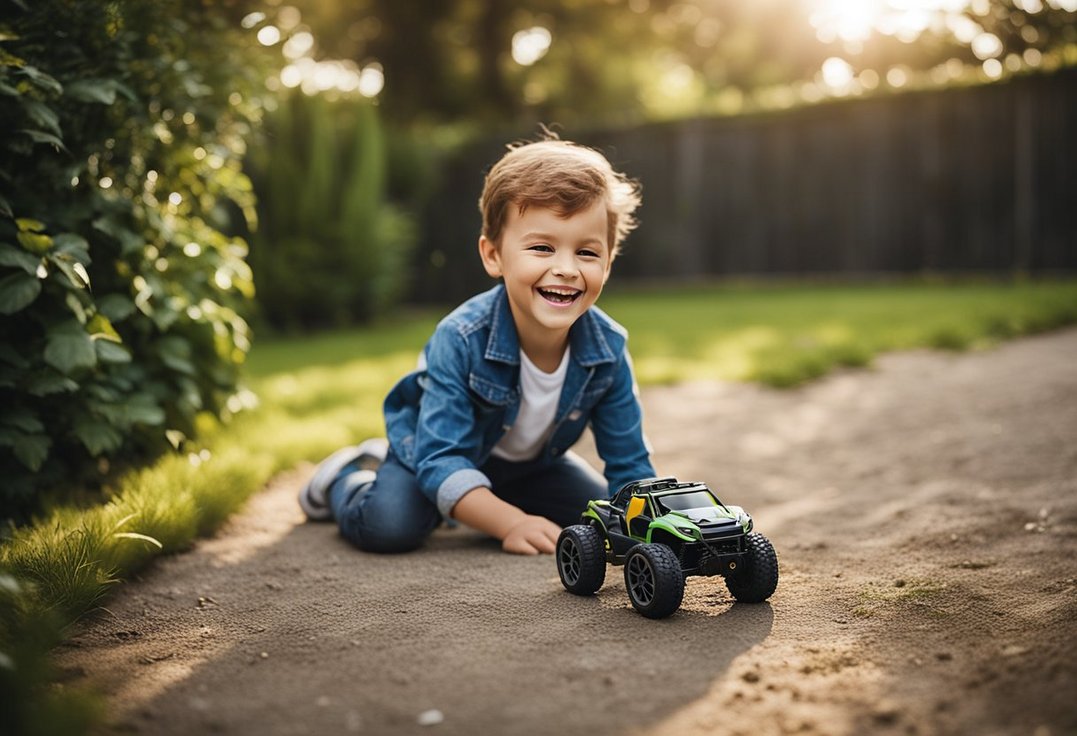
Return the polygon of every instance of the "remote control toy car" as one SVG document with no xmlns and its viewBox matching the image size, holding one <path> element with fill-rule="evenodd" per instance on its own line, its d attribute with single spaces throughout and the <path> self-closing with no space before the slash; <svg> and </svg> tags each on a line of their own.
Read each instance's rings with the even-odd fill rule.
<svg viewBox="0 0 1077 736">
<path fill-rule="evenodd" d="M 724 505 L 704 483 L 678 482 L 674 476 L 636 481 L 623 486 L 611 500 L 591 501 L 582 515 L 582 523 L 565 528 L 558 539 L 556 554 L 558 573 L 565 588 L 574 595 L 593 595 L 604 583 L 607 563 L 623 566 L 626 588 L 634 608 L 643 615 L 655 619 L 670 616 L 681 606 L 687 576 L 721 576 L 737 602 L 763 603 L 775 591 L 779 577 L 776 553 L 768 539 L 754 530 L 752 519 L 741 507 Z"/>
</svg>

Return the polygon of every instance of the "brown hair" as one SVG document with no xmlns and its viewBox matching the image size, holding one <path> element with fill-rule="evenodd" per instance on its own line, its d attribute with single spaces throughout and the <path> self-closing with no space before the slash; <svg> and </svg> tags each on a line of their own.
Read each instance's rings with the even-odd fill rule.
<svg viewBox="0 0 1077 736">
<path fill-rule="evenodd" d="M 512 146 L 487 174 L 479 204 L 483 219 L 482 235 L 497 245 L 507 218 L 508 206 L 516 205 L 521 214 L 530 206 L 551 208 L 566 218 L 588 207 L 598 200 L 605 200 L 608 219 L 607 235 L 611 259 L 619 252 L 622 241 L 637 224 L 633 214 L 641 201 L 639 184 L 613 169 L 608 160 L 598 151 L 570 142 L 554 138 Z"/>
</svg>

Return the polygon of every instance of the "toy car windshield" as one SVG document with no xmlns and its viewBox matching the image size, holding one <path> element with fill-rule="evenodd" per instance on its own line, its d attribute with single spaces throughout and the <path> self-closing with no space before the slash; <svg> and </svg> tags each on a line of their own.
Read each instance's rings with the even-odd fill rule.
<svg viewBox="0 0 1077 736">
<path fill-rule="evenodd" d="M 695 509 L 706 509 L 720 504 L 711 492 L 699 490 L 689 493 L 664 495 L 654 497 L 657 503 L 665 512 L 678 511 L 685 511 Z"/>
</svg>

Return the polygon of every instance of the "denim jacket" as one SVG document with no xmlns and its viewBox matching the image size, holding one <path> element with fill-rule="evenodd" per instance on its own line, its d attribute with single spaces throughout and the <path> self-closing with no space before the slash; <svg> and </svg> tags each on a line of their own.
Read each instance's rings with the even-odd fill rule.
<svg viewBox="0 0 1077 736">
<path fill-rule="evenodd" d="M 394 455 L 417 476 L 421 489 L 447 518 L 456 502 L 471 489 L 491 485 L 487 476 L 479 470 L 497 443 L 512 425 L 520 408 L 520 346 L 506 291 L 501 285 L 468 300 L 440 322 L 424 349 L 425 366 L 405 376 L 388 394 L 384 406 L 388 439 Z M 594 306 L 578 319 L 569 332 L 571 355 L 551 434 L 536 461 L 548 461 L 565 453 L 577 440 L 590 422 L 598 451 L 602 458 L 611 495 L 627 482 L 655 475 L 642 429 L 642 415 L 626 345 L 627 331 Z"/>
</svg>

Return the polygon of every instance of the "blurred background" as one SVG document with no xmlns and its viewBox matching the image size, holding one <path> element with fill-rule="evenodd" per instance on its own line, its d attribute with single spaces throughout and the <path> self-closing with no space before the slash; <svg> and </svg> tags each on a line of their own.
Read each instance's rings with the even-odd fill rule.
<svg viewBox="0 0 1077 736">
<path fill-rule="evenodd" d="M 439 312 L 490 285 L 475 256 L 482 176 L 511 142 L 536 138 L 543 126 L 597 149 L 644 186 L 640 224 L 618 262 L 612 291 L 641 283 L 675 288 L 750 279 L 860 282 L 972 274 L 1005 280 L 1073 273 L 1077 266 L 1077 0 L 534 0 L 527 2 L 340 0 L 9 0 L 0 7 L 0 402 L 0 471 L 9 481 L 1 496 L 22 505 L 38 488 L 106 478 L 113 460 L 139 462 L 187 445 L 207 416 L 226 419 L 255 405 L 240 381 L 252 338 L 285 337 L 394 320 L 415 305 Z M 882 344 L 877 327 L 863 329 L 868 348 L 830 326 L 822 339 L 788 327 L 791 351 L 842 340 L 839 362 L 864 364 L 874 350 L 915 344 L 904 338 Z M 1070 321 L 1068 301 L 1036 321 L 999 313 L 977 333 L 1005 336 Z M 928 344 L 973 345 L 960 328 L 933 324 Z M 774 380 L 789 383 L 820 372 L 822 363 L 817 361 Z M 653 365 L 673 366 L 672 348 L 655 340 Z M 680 377 L 661 366 L 646 370 L 647 381 Z M 642 349 L 648 345 L 643 322 L 631 325 Z M 737 368 L 732 377 L 759 376 L 755 368 Z M 670 298 L 650 311 L 674 314 Z M 764 355 L 756 364 L 782 367 L 782 361 Z"/>
<path fill-rule="evenodd" d="M 645 186 L 641 223 L 618 266 L 617 280 L 679 281 L 734 276 L 1053 271 L 1077 267 L 1074 179 L 1077 40 L 1076 3 L 1069 0 L 756 0 L 578 0 L 542 2 L 346 3 L 307 0 L 267 5 L 240 20 L 263 45 L 280 51 L 279 72 L 266 78 L 276 106 L 267 113 L 266 158 L 250 160 L 264 226 L 252 237 L 251 261 L 263 296 L 281 289 L 311 295 L 319 291 L 297 283 L 296 261 L 318 249 L 301 246 L 276 216 L 304 218 L 298 229 L 315 238 L 314 224 L 356 205 L 348 181 L 381 182 L 387 207 L 370 207 L 385 220 L 355 227 L 384 251 L 379 273 L 360 312 L 378 312 L 398 297 L 437 304 L 458 301 L 487 283 L 472 257 L 479 221 L 475 206 L 484 172 L 510 141 L 535 137 L 538 122 L 549 124 L 563 136 L 596 147 Z M 322 210 L 282 213 L 274 182 L 301 183 Z M 265 315 L 275 326 L 335 319 L 334 309 L 314 304 L 301 314 L 271 307 Z M 336 192 L 341 201 L 333 204 L 314 191 Z M 364 164 L 381 172 L 359 174 Z"/>
</svg>

